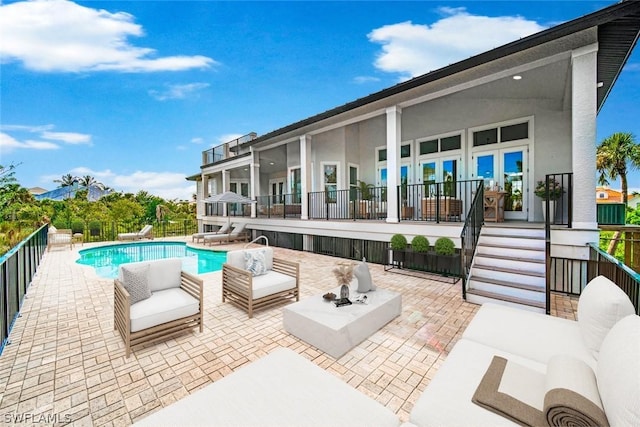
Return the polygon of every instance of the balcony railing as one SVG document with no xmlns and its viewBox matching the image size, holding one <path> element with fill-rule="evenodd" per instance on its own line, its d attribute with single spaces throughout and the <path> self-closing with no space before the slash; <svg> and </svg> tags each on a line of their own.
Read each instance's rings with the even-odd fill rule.
<svg viewBox="0 0 640 427">
<path fill-rule="evenodd" d="M 245 143 L 257 138 L 257 134 L 253 132 L 248 134 L 217 146 L 202 152 L 202 165 L 208 165 L 236 156 L 241 153 L 240 146 Z"/>
<path fill-rule="evenodd" d="M 256 216 L 263 218 L 301 218 L 301 193 L 290 193 L 292 194 L 287 194 L 263 196 L 256 197 L 257 202 L 256 209 Z"/>
<path fill-rule="evenodd" d="M 339 220 L 374 219 L 385 219 L 387 216 L 387 187 L 370 187 L 365 191 L 355 188 L 344 190 L 312 192 L 308 194 L 309 218 L 314 219 Z"/>
<path fill-rule="evenodd" d="M 398 186 L 398 217 L 402 220 L 444 222 L 459 222 L 464 220 L 466 213 L 474 199 L 478 186 L 478 180 L 467 180 L 461 181 L 432 182 L 421 184 L 402 184 Z"/>
<path fill-rule="evenodd" d="M 18 314 L 25 295 L 47 246 L 47 226 L 43 226 L 3 256 L 0 259 L 0 337 L 1 341 L 0 348 L 0 355 L 6 343 L 13 322 Z"/>
</svg>

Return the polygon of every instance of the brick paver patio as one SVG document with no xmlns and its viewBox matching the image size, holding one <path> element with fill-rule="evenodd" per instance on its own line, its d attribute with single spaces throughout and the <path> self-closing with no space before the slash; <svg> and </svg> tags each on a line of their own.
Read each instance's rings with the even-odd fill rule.
<svg viewBox="0 0 640 427">
<path fill-rule="evenodd" d="M 405 421 L 418 396 L 427 385 L 479 307 L 461 300 L 460 285 L 388 272 L 379 265 L 369 265 L 376 285 L 400 292 L 403 298 L 402 315 L 337 360 L 285 332 L 282 326 L 282 307 L 258 311 L 252 319 L 232 305 L 221 302 L 221 272 L 203 275 L 205 282 L 204 333 L 189 332 L 158 343 L 136 347 L 130 358 L 124 358 L 124 344 L 113 327 L 113 280 L 98 277 L 92 268 L 75 264 L 80 246 L 73 250 L 57 248 L 45 254 L 10 336 L 11 342 L 0 357 L 0 425 L 33 425 L 114 426 L 127 425 L 211 383 L 280 346 L 289 347 L 395 412 Z M 275 255 L 299 262 L 301 266 L 301 298 L 321 293 L 337 286 L 331 271 L 338 259 L 330 257 L 274 247 Z M 577 299 L 553 296 L 554 314 L 574 319 Z M 216 247 L 224 250 L 242 245 Z"/>
</svg>

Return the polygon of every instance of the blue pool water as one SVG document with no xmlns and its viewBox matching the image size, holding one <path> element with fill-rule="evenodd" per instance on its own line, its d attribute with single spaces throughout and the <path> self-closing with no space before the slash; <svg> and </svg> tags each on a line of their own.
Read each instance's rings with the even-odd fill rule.
<svg viewBox="0 0 640 427">
<path fill-rule="evenodd" d="M 184 270 L 193 274 L 207 273 L 222 270 L 222 265 L 226 260 L 226 252 L 196 249 L 189 247 L 185 243 L 175 242 L 142 242 L 138 243 L 111 245 L 79 251 L 80 257 L 77 263 L 94 267 L 98 276 L 106 278 L 116 278 L 118 274 L 118 269 L 121 264 L 170 258 L 181 258 Z"/>
</svg>

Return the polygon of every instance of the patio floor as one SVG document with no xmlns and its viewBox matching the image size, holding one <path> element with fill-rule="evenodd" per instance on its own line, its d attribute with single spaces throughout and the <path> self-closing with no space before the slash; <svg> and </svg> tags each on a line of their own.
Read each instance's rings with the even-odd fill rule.
<svg viewBox="0 0 640 427">
<path fill-rule="evenodd" d="M 400 292 L 403 298 L 402 314 L 341 358 L 336 360 L 284 331 L 282 324 L 282 307 L 258 311 L 252 319 L 234 306 L 221 302 L 221 272 L 202 275 L 205 281 L 204 333 L 185 333 L 162 342 L 136 347 L 129 359 L 125 358 L 123 341 L 113 328 L 113 280 L 98 277 L 92 268 L 76 264 L 78 250 L 96 245 L 87 243 L 74 249 L 56 248 L 45 254 L 10 336 L 11 344 L 6 346 L 0 358 L 0 425 L 29 425 L 37 423 L 80 426 L 106 426 L 127 425 L 200 389 L 278 347 L 289 347 L 398 414 L 404 422 L 421 392 L 426 387 L 479 307 L 461 300 L 460 285 L 387 272 L 379 265 L 369 265 L 376 285 Z M 299 262 L 301 267 L 301 298 L 322 293 L 337 286 L 331 271 L 337 258 L 278 248 L 274 248 L 276 255 Z M 552 314 L 573 319 L 577 304 L 576 298 L 554 295 Z M 222 245 L 213 249 L 229 249 L 243 245 Z"/>
</svg>

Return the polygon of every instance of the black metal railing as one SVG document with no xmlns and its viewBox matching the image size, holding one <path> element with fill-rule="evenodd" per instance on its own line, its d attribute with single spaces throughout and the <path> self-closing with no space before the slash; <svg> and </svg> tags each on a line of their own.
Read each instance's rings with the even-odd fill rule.
<svg viewBox="0 0 640 427">
<path fill-rule="evenodd" d="M 544 195 L 543 199 L 544 203 L 545 233 L 545 270 L 546 292 L 545 305 L 546 303 L 546 313 L 550 315 L 551 301 L 551 291 L 552 287 L 551 278 L 552 270 L 551 247 L 551 225 L 558 227 L 564 226 L 572 229 L 572 173 L 546 174 L 544 184 Z"/>
<path fill-rule="evenodd" d="M 257 217 L 268 218 L 301 218 L 301 193 L 290 193 L 288 194 L 261 196 L 256 197 L 257 202 L 256 209 L 256 213 Z"/>
<path fill-rule="evenodd" d="M 465 210 L 470 207 L 478 187 L 477 180 L 463 180 L 459 181 L 432 182 L 420 184 L 402 184 L 398 186 L 398 216 L 400 220 L 423 221 L 430 221 L 438 223 L 442 221 L 451 222 L 462 222 L 465 218 Z"/>
<path fill-rule="evenodd" d="M 463 299 L 466 299 L 466 286 L 469 276 L 473 260 L 483 224 L 484 224 L 484 180 L 476 180 L 476 190 L 471 205 L 470 210 L 466 214 L 465 222 L 461 234 L 462 292 Z"/>
<path fill-rule="evenodd" d="M 217 146 L 202 152 L 202 165 L 207 165 L 221 161 L 239 155 L 241 150 L 240 146 L 245 143 L 251 141 L 257 137 L 256 133 L 253 132 Z"/>
<path fill-rule="evenodd" d="M 308 193 L 308 202 L 309 210 L 308 215 L 310 219 L 325 219 L 329 220 L 344 219 L 356 220 L 357 219 L 367 219 L 372 220 L 385 219 L 387 216 L 387 187 L 369 187 L 364 191 L 359 188 L 355 188 L 344 190 L 312 192 Z"/>
<path fill-rule="evenodd" d="M 83 235 L 83 242 L 113 241 L 117 239 L 118 234 L 123 233 L 139 232 L 147 223 L 136 221 L 124 223 L 109 221 L 88 221 L 87 225 L 81 230 L 74 230 L 74 234 L 79 233 Z M 148 223 L 153 226 L 152 232 L 154 237 L 186 236 L 197 232 L 197 223 L 195 219 L 186 219 L 182 220 L 173 220 L 160 222 L 154 221 Z"/>
<path fill-rule="evenodd" d="M 1 289 L 0 298 L 0 355 L 7 343 L 10 330 L 14 321 L 18 314 L 25 295 L 47 246 L 47 225 L 40 228 L 0 258 L 0 285 Z"/>
</svg>

